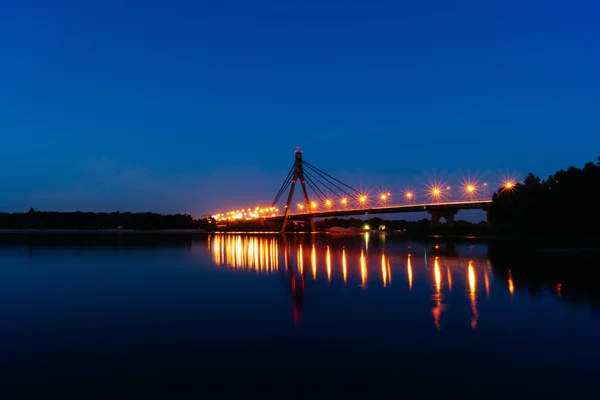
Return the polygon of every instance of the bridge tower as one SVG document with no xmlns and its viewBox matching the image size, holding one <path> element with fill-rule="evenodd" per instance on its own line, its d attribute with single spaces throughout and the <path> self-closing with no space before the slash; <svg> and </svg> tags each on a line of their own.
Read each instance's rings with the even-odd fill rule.
<svg viewBox="0 0 600 400">
<path fill-rule="evenodd" d="M 285 208 L 284 217 L 281 232 L 285 232 L 288 222 L 288 218 L 292 205 L 293 195 L 297 180 L 300 180 L 305 202 L 305 208 L 307 213 L 310 213 L 310 203 L 306 186 L 303 169 L 302 152 L 298 147 L 295 152 L 295 159 L 293 175 L 289 193 Z M 309 220 L 312 232 L 316 231 L 312 216 Z"/>
</svg>

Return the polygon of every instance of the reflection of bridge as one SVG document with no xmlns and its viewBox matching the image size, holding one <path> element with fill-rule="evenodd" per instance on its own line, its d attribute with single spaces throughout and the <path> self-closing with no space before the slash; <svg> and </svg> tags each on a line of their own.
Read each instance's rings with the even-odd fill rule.
<svg viewBox="0 0 600 400">
<path fill-rule="evenodd" d="M 301 319 L 308 281 L 317 281 L 325 278 L 328 284 L 356 285 L 363 289 L 373 285 L 391 289 L 393 277 L 400 286 L 409 292 L 427 290 L 422 284 L 426 281 L 433 291 L 433 306 L 431 310 L 435 327 L 440 330 L 442 315 L 447 314 L 446 301 L 453 291 L 453 286 L 461 281 L 466 282 L 472 312 L 471 327 L 475 330 L 479 319 L 477 286 L 484 289 L 486 297 L 490 297 L 490 286 L 489 265 L 478 265 L 471 259 L 455 257 L 453 247 L 435 242 L 431 243 L 431 249 L 420 249 L 415 252 L 393 252 L 382 248 L 375 251 L 368 251 L 368 236 L 365 237 L 365 243 L 358 242 L 350 243 L 346 246 L 340 246 L 339 242 L 330 245 L 317 241 L 312 237 L 307 241 L 308 236 L 292 236 L 284 235 L 280 238 L 259 236 L 227 235 L 218 234 L 209 238 L 209 246 L 213 260 L 217 265 L 229 268 L 256 272 L 262 274 L 277 275 L 281 278 L 292 301 L 294 320 L 298 325 Z M 509 275 L 508 286 L 510 294 L 515 293 L 512 279 Z M 427 252 L 433 256 L 429 259 Z"/>
<path fill-rule="evenodd" d="M 313 232 L 315 229 L 313 218 L 417 212 L 428 212 L 431 216 L 432 226 L 439 226 L 443 218 L 447 226 L 453 226 L 455 214 L 460 210 L 477 209 L 487 211 L 491 202 L 486 196 L 487 183 L 483 183 L 483 196 L 479 197 L 480 189 L 475 182 L 465 181 L 461 186 L 460 193 L 454 193 L 465 200 L 452 200 L 452 187 L 436 182 L 431 184 L 423 199 L 417 200 L 417 192 L 408 188 L 404 193 L 405 204 L 388 204 L 391 198 L 391 193 L 382 190 L 373 200 L 368 193 L 359 191 L 303 160 L 301 150 L 296 150 L 294 163 L 270 207 L 251 207 L 213 215 L 220 227 L 232 222 L 253 220 L 264 221 L 281 221 L 281 232 L 285 232 L 288 224 L 291 220 L 309 221 Z M 294 206 L 294 191 L 299 182 L 303 199 Z M 277 205 L 286 192 L 289 193 L 281 213 Z M 506 187 L 510 188 L 514 184 L 507 182 Z"/>
</svg>

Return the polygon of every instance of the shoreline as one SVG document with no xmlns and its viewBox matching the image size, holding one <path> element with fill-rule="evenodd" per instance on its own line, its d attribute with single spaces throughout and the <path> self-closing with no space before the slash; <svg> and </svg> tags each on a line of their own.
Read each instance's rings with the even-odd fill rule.
<svg viewBox="0 0 600 400">
<path fill-rule="evenodd" d="M 150 230 L 119 229 L 88 229 L 90 230 L 82 229 L 0 229 L 0 235 L 6 234 L 10 235 L 15 234 L 39 233 L 44 234 L 71 234 L 75 233 L 80 234 L 145 234 L 172 233 L 201 234 L 207 234 L 212 233 L 207 231 L 199 229 L 172 229 Z"/>
<path fill-rule="evenodd" d="M 551 240 L 600 240 L 600 235 L 587 235 L 583 234 L 579 235 L 570 234 L 562 235 L 551 234 L 547 235 L 534 234 L 530 235 L 466 233 L 461 232 L 457 234 L 433 232 L 405 232 L 401 233 L 391 232 L 370 232 L 368 233 L 409 240 L 417 239 L 451 239 L 492 240 L 528 241 Z M 146 230 L 124 229 L 34 229 L 27 228 L 23 229 L 0 229 L 0 235 L 45 234 L 84 234 L 88 235 L 95 234 L 192 234 L 196 235 L 221 234 L 268 235 L 281 234 L 280 232 L 274 231 L 209 231 L 201 229 L 162 229 Z M 286 232 L 287 235 L 324 235 L 336 237 L 345 237 L 362 236 L 364 232 L 351 233 L 320 232 Z"/>
</svg>

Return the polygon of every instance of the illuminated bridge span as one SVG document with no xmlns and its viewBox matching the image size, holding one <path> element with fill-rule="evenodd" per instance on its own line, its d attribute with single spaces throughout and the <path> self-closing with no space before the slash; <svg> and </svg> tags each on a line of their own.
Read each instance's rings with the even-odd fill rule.
<svg viewBox="0 0 600 400">
<path fill-rule="evenodd" d="M 285 232 L 289 222 L 293 220 L 309 221 L 313 231 L 315 231 L 314 218 L 413 212 L 428 212 L 431 216 L 433 226 L 439 226 L 443 217 L 447 226 L 454 225 L 454 215 L 460 210 L 474 209 L 487 210 L 492 201 L 487 197 L 487 182 L 480 185 L 475 181 L 467 180 L 460 184 L 458 193 L 452 187 L 440 182 L 433 182 L 428 186 L 422 199 L 417 199 L 418 195 L 415 190 L 408 188 L 403 193 L 404 204 L 391 204 L 392 194 L 385 189 L 373 196 L 367 192 L 360 191 L 337 179 L 311 164 L 303 160 L 301 151 L 296 149 L 294 162 L 271 205 L 267 207 L 250 207 L 212 215 L 218 224 L 248 220 L 281 221 L 281 231 Z M 507 178 L 502 185 L 502 190 L 512 190 L 515 186 L 513 180 Z M 298 183 L 300 187 L 302 198 L 300 202 L 294 203 L 294 194 Z M 286 200 L 281 209 L 277 205 L 287 192 Z M 458 200 L 452 200 L 453 194 L 457 194 Z"/>
</svg>

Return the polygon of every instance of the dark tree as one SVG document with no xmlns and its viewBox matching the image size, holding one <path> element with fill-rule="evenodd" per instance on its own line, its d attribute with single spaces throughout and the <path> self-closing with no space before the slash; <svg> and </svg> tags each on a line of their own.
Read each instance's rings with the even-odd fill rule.
<svg viewBox="0 0 600 400">
<path fill-rule="evenodd" d="M 543 181 L 532 173 L 529 173 L 523 182 L 510 189 L 500 188 L 493 196 L 493 201 L 488 214 L 489 221 L 494 228 L 514 234 L 581 234 L 588 235 L 596 231 L 600 221 L 600 163 L 596 164 L 589 162 L 581 169 L 572 166 L 566 170 L 560 170 Z"/>
</svg>

